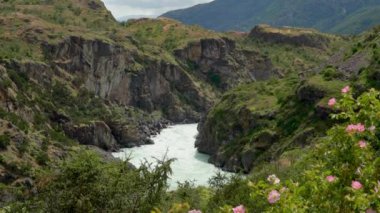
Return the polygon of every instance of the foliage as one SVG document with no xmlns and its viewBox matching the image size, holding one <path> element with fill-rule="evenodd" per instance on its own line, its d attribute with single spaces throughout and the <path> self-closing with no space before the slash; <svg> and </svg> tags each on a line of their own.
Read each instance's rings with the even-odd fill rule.
<svg viewBox="0 0 380 213">
<path fill-rule="evenodd" d="M 11 140 L 9 135 L 7 134 L 4 134 L 0 135 L 0 150 L 2 149 L 6 149 L 6 148 L 10 143 Z"/>
<path fill-rule="evenodd" d="M 148 212 L 161 203 L 167 188 L 167 182 L 168 176 L 171 172 L 170 165 L 172 160 L 157 161 L 157 165 L 145 163 L 140 168 L 134 169 L 128 163 L 122 162 L 105 162 L 96 154 L 90 151 L 82 150 L 64 161 L 55 169 L 41 173 L 38 179 L 38 196 L 24 203 L 24 205 L 14 205 L 14 208 L 30 211 L 59 212 Z"/>
<path fill-rule="evenodd" d="M 259 181 L 250 183 L 252 190 L 251 197 L 256 209 L 269 212 L 298 212 L 309 211 L 314 212 L 318 211 L 339 212 L 363 212 L 370 209 L 380 210 L 379 193 L 380 175 L 379 164 L 380 160 L 378 152 L 380 147 L 376 128 L 379 124 L 380 92 L 373 90 L 363 94 L 355 99 L 350 92 L 343 90 L 343 98 L 337 103 L 331 100 L 330 104 L 338 113 L 331 116 L 341 122 L 329 130 L 326 138 L 323 138 L 312 153 L 311 168 L 305 171 L 295 180 L 288 180 L 281 184 L 271 184 L 266 181 Z M 269 194 L 274 190 L 279 193 L 280 200 L 271 204 L 268 202 Z"/>
<path fill-rule="evenodd" d="M 0 108 L 0 118 L 6 120 L 10 121 L 11 123 L 15 125 L 19 128 L 24 131 L 28 131 L 29 127 L 29 123 L 24 120 L 19 116 L 14 113 L 10 112 L 6 112 L 4 109 Z"/>
<path fill-rule="evenodd" d="M 327 131 L 327 136 L 320 139 L 316 144 L 305 150 L 288 155 L 287 159 L 293 155 L 303 156 L 294 165 L 282 171 L 278 170 L 282 180 L 273 175 L 264 180 L 262 174 L 254 174 L 247 179 L 236 176 L 228 178 L 219 174 L 210 180 L 209 193 L 212 197 L 207 198 L 199 196 L 198 200 L 207 201 L 206 205 L 197 205 L 197 201 L 192 199 L 178 199 L 185 195 L 192 195 L 187 197 L 197 197 L 194 188 L 189 185 L 172 193 L 177 199 L 171 199 L 171 203 L 178 203 L 172 208 L 181 209 L 200 209 L 206 212 L 230 212 L 234 206 L 243 205 L 246 211 L 265 212 L 362 212 L 373 210 L 380 210 L 380 159 L 379 152 L 380 148 L 378 128 L 379 124 L 380 92 L 373 89 L 359 96 L 354 96 L 349 87 L 345 87 L 342 91 L 342 100 L 331 99 L 328 104 L 336 114 L 330 116 L 337 121 L 337 124 Z"/>
<path fill-rule="evenodd" d="M 324 80 L 329 81 L 342 77 L 342 73 L 337 71 L 334 67 L 328 67 L 321 72 L 323 73 L 321 73 L 324 79 Z"/>
</svg>

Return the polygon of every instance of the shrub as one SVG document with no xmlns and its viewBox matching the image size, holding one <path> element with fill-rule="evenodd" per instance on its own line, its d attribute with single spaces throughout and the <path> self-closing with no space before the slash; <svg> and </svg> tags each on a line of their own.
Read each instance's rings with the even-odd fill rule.
<svg viewBox="0 0 380 213">
<path fill-rule="evenodd" d="M 342 73 L 337 71 L 334 67 L 327 67 L 327 68 L 323 70 L 321 74 L 322 74 L 324 80 L 329 81 L 340 78 L 344 75 Z"/>
<path fill-rule="evenodd" d="M 170 165 L 173 160 L 163 161 L 158 161 L 156 166 L 146 163 L 137 169 L 133 169 L 126 162 L 118 162 L 106 163 L 96 154 L 90 151 L 81 150 L 74 154 L 68 159 L 59 164 L 58 168 L 44 173 L 38 178 L 39 193 L 33 202 L 35 204 L 25 206 L 28 211 L 57 212 L 149 212 L 161 203 L 167 188 L 167 180 L 168 176 L 171 172 Z"/>
<path fill-rule="evenodd" d="M 210 81 L 212 85 L 216 87 L 220 87 L 222 82 L 221 79 L 220 75 L 219 75 L 211 70 L 211 71 L 208 72 L 207 75 L 208 80 Z"/>
<path fill-rule="evenodd" d="M 4 90 L 10 87 L 12 82 L 8 79 L 1 79 L 0 82 L 0 89 L 3 89 Z"/>
<path fill-rule="evenodd" d="M 29 150 L 29 147 L 30 143 L 28 139 L 24 138 L 21 142 L 17 143 L 16 142 L 16 147 L 18 150 L 21 156 Z"/>
<path fill-rule="evenodd" d="M 9 112 L 6 112 L 4 109 L 0 108 L 0 118 L 10 121 L 11 123 L 15 125 L 22 130 L 26 132 L 28 131 L 29 127 L 29 126 L 28 122 L 27 122 L 17 115 L 13 113 Z"/>
<path fill-rule="evenodd" d="M 49 161 L 49 157 L 47 153 L 48 152 L 42 151 L 38 151 L 35 157 L 36 161 L 39 165 L 47 165 L 47 164 Z"/>
<path fill-rule="evenodd" d="M 19 89 L 26 90 L 27 86 L 28 86 L 28 82 L 29 78 L 25 72 L 19 72 L 12 70 L 8 70 L 8 74 L 11 80 L 16 84 Z"/>
<path fill-rule="evenodd" d="M 349 87 L 342 89 L 343 97 L 341 101 L 330 100 L 329 105 L 339 113 L 331 116 L 341 122 L 327 132 L 327 137 L 322 139 L 311 154 L 310 167 L 294 180 L 288 180 L 275 184 L 262 180 L 251 184 L 251 192 L 252 203 L 255 203 L 255 210 L 274 212 L 301 212 L 305 211 L 316 212 L 362 212 L 380 209 L 380 158 L 378 154 L 380 147 L 376 126 L 379 126 L 378 113 L 380 109 L 380 93 L 373 89 L 354 99 Z"/>
<path fill-rule="evenodd" d="M 4 135 L 0 135 L 0 150 L 2 149 L 6 149 L 9 144 L 10 144 L 11 140 L 9 135 L 7 134 L 2 134 Z"/>
</svg>

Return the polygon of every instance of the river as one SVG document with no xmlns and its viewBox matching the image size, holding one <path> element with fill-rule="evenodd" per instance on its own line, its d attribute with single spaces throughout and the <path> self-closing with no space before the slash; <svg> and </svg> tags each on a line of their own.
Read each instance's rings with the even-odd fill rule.
<svg viewBox="0 0 380 213">
<path fill-rule="evenodd" d="M 198 133 L 197 128 L 197 124 L 186 124 L 182 125 L 174 125 L 162 130 L 160 134 L 151 138 L 155 144 L 153 145 L 147 145 L 128 149 L 124 149 L 120 152 L 112 154 L 116 157 L 123 159 L 127 156 L 132 156 L 130 161 L 133 165 L 138 166 L 146 159 L 150 162 L 155 162 L 155 158 L 162 159 L 167 153 L 167 157 L 177 159 L 172 165 L 173 173 L 169 181 L 169 189 L 172 190 L 177 187 L 177 182 L 183 182 L 187 180 L 194 181 L 195 186 L 207 186 L 209 178 L 215 175 L 216 172 L 221 170 L 211 164 L 207 163 L 209 156 L 198 152 L 194 146 L 195 138 Z"/>
</svg>

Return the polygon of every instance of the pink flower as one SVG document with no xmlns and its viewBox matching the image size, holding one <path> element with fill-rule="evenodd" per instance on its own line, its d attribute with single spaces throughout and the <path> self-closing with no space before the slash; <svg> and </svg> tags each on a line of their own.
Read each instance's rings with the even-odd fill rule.
<svg viewBox="0 0 380 213">
<path fill-rule="evenodd" d="M 364 186 L 358 181 L 352 181 L 352 184 L 351 185 L 353 189 L 358 190 L 362 188 Z"/>
<path fill-rule="evenodd" d="M 335 176 L 330 175 L 326 177 L 326 180 L 330 183 L 334 182 L 336 180 L 336 176 Z"/>
<path fill-rule="evenodd" d="M 199 210 L 192 210 L 187 213 L 203 213 Z"/>
<path fill-rule="evenodd" d="M 279 192 L 277 190 L 273 190 L 269 193 L 268 198 L 268 202 L 271 204 L 273 204 L 279 201 L 280 200 L 280 196 L 281 196 Z"/>
<path fill-rule="evenodd" d="M 243 205 L 240 205 L 238 206 L 234 208 L 233 207 L 233 212 L 236 213 L 245 213 L 245 209 Z"/>
<path fill-rule="evenodd" d="M 344 87 L 341 91 L 343 93 L 348 93 L 350 91 L 350 87 L 348 86 Z"/>
<path fill-rule="evenodd" d="M 366 210 L 366 213 L 377 213 L 374 209 L 370 208 Z"/>
<path fill-rule="evenodd" d="M 357 131 L 360 132 L 364 132 L 365 130 L 365 126 L 363 124 L 359 123 L 358 125 L 357 123 Z"/>
<path fill-rule="evenodd" d="M 357 124 L 351 124 L 346 127 L 346 132 L 350 133 L 359 132 L 364 132 L 365 130 L 365 126 L 363 124 L 359 123 Z"/>
<path fill-rule="evenodd" d="M 352 124 L 348 125 L 346 128 L 346 132 L 349 132 L 350 133 L 355 131 L 356 129 L 356 125 Z"/>
<path fill-rule="evenodd" d="M 363 149 L 364 148 L 368 147 L 367 146 L 367 143 L 363 140 L 362 140 L 358 142 L 358 146 Z"/>
<path fill-rule="evenodd" d="M 336 103 L 337 102 L 335 98 L 331 98 L 328 102 L 328 106 L 333 107 Z"/>
</svg>

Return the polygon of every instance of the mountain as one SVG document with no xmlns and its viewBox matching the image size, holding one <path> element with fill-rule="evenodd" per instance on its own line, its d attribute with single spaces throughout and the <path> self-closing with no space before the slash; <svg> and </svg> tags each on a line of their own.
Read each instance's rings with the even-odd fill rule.
<svg viewBox="0 0 380 213">
<path fill-rule="evenodd" d="M 188 26 L 170 19 L 141 19 L 118 23 L 100 0 L 58 0 L 25 2 L 20 0 L 14 1 L 0 1 L 0 73 L 0 183 L 11 186 L 29 177 L 36 181 L 37 170 L 48 169 L 77 150 L 90 149 L 104 154 L 123 148 L 143 145 L 153 143 L 149 138 L 171 123 L 198 122 L 223 93 L 241 84 L 286 76 L 300 68 L 310 68 L 324 61 L 338 43 L 345 42 L 342 38 L 313 31 L 296 29 L 293 31 L 308 38 L 305 43 L 304 40 L 284 38 L 288 42 L 274 46 L 268 45 L 264 52 L 257 43 L 249 41 L 247 34 L 225 33 L 218 33 L 195 26 Z M 16 199 L 8 189 L 0 192 L 0 202 Z M 291 51 L 286 50 L 287 45 L 295 46 Z M 297 64 L 293 64 L 294 58 L 299 58 Z M 277 59 L 274 55 L 287 55 Z M 297 56 L 298 52 L 303 52 L 303 56 Z"/>
<path fill-rule="evenodd" d="M 280 183 L 302 183 L 305 166 L 319 168 L 326 167 L 302 157 L 320 147 L 319 141 L 326 138 L 326 131 L 335 124 L 329 117 L 332 109 L 326 106 L 329 96 L 340 97 L 340 88 L 350 83 L 356 90 L 352 100 L 371 87 L 379 89 L 380 44 L 378 27 L 357 36 L 340 36 L 303 28 L 257 25 L 248 33 L 235 32 L 221 33 L 165 18 L 153 19 L 147 18 L 118 23 L 100 0 L 48 0 L 42 1 L 0 0 L 0 212 L 103 212 L 188 212 L 192 209 L 200 209 L 204 212 L 231 212 L 232 206 L 242 205 L 264 212 L 282 212 L 284 208 L 268 204 L 267 193 L 274 188 L 261 180 L 268 175 L 280 172 L 284 180 L 297 176 L 301 178 Z M 218 176 L 210 181 L 210 187 L 193 188 L 191 181 L 180 184 L 178 190 L 168 192 L 167 180 L 172 172 L 170 166 L 173 159 L 159 160 L 157 165 L 147 163 L 138 168 L 112 157 L 111 152 L 126 148 L 153 144 L 150 138 L 172 123 L 199 123 L 199 134 L 195 144 L 198 150 L 211 156 L 210 162 L 227 171 L 250 173 L 244 180 L 234 176 L 229 179 Z M 347 194 L 341 192 L 355 177 L 344 173 L 340 177 L 346 177 L 344 184 L 310 184 L 313 190 L 338 186 L 343 188 L 326 197 L 322 192 L 314 196 L 317 202 L 307 200 L 312 194 L 307 188 L 292 190 L 291 197 L 299 198 L 298 193 L 304 193 L 299 200 L 282 199 L 292 204 L 284 212 L 296 212 L 306 204 L 315 209 L 319 208 L 328 209 L 320 200 L 344 200 Z M 331 205 L 334 209 L 344 207 L 343 212 L 363 212 L 371 206 L 379 209 L 378 197 L 365 195 L 355 191 L 359 203 L 343 205 Z M 367 162 L 357 161 L 350 171 L 358 171 L 370 161 L 378 164 L 366 170 L 366 193 L 371 193 L 380 175 L 378 160 L 365 158 Z M 379 126 L 378 101 L 372 105 L 365 103 L 375 97 L 369 96 L 358 107 L 369 106 L 351 122 L 361 122 L 362 116 L 371 117 L 373 124 Z M 370 140 L 379 136 L 368 132 L 364 139 L 350 134 L 337 138 L 338 143 L 343 140 Z M 354 158 L 341 152 L 343 172 L 347 172 L 346 161 Z M 348 145 L 357 155 L 372 150 Z M 325 177 L 313 172 L 308 176 L 324 181 Z M 358 12 L 355 21 L 364 13 Z M 337 129 L 345 133 L 343 126 Z M 378 152 L 378 144 L 372 149 Z M 333 151 L 341 150 L 338 145 Z M 367 157 L 376 156 L 370 152 Z"/>
<path fill-rule="evenodd" d="M 334 53 L 332 57 L 307 72 L 300 73 L 301 79 L 298 79 L 291 75 L 284 78 L 274 79 L 242 85 L 230 90 L 222 95 L 219 102 L 214 105 L 199 125 L 200 132 L 196 142 L 199 151 L 211 155 L 210 162 L 228 171 L 240 171 L 249 173 L 253 167 L 253 173 L 259 172 L 264 162 L 280 159 L 284 152 L 306 146 L 313 141 L 323 136 L 324 132 L 334 124 L 328 115 L 333 112 L 327 104 L 330 97 L 341 97 L 340 89 L 349 84 L 354 85 L 355 90 L 364 91 L 373 88 L 380 89 L 378 79 L 380 69 L 380 28 L 378 27 L 355 39 L 355 42 L 343 49 Z M 266 38 L 262 47 L 274 42 L 279 46 L 279 41 L 286 42 L 284 34 L 295 34 L 299 32 L 289 29 L 275 29 L 264 26 L 255 28 L 250 35 L 250 39 L 254 40 Z"/>
<path fill-rule="evenodd" d="M 206 28 L 218 31 L 248 31 L 254 26 L 260 24 L 268 24 L 274 26 L 288 26 L 314 28 L 324 32 L 347 34 L 357 34 L 379 23 L 380 23 L 380 2 L 377 0 L 336 0 L 332 1 L 328 0 L 250 0 L 241 0 L 237 1 L 231 0 L 216 0 L 212 2 L 198 5 L 185 9 L 168 12 L 161 16 L 175 19 L 187 24 L 196 24 Z"/>
</svg>

